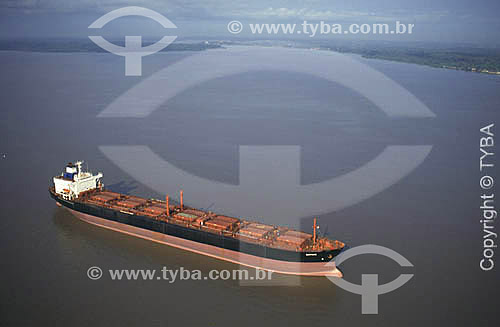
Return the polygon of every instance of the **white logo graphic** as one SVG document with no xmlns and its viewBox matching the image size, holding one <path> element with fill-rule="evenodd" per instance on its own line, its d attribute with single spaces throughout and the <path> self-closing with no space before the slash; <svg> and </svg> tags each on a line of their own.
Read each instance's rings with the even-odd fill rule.
<svg viewBox="0 0 500 327">
<path fill-rule="evenodd" d="M 142 36 L 125 36 L 125 46 L 121 47 L 111 43 L 106 40 L 101 36 L 88 36 L 94 43 L 108 52 L 125 57 L 125 76 L 142 76 L 142 57 L 155 53 L 163 49 L 173 42 L 177 36 L 164 36 L 161 40 L 154 44 L 142 48 Z M 160 24 L 165 28 L 177 28 L 171 21 L 162 15 L 152 10 L 146 8 L 130 6 L 118 9 L 110 12 L 104 15 L 92 23 L 88 28 L 99 29 L 114 19 L 126 16 L 143 16 L 154 20 Z"/>
<path fill-rule="evenodd" d="M 362 281 L 361 285 L 351 283 L 341 278 L 327 276 L 328 279 L 341 288 L 350 292 L 361 295 L 362 299 L 362 314 L 378 314 L 378 295 L 388 293 L 399 288 L 409 281 L 415 275 L 411 274 L 402 274 L 394 280 L 388 283 L 381 285 L 378 284 L 378 274 L 362 274 Z M 401 267 L 414 267 L 408 260 L 398 253 L 388 248 L 376 245 L 363 245 L 346 250 L 337 256 L 334 261 L 335 266 L 339 265 L 344 261 L 355 256 L 365 254 L 376 254 L 385 256 L 390 258 L 397 262 Z M 331 262 L 326 265 L 334 265 Z"/>
<path fill-rule="evenodd" d="M 102 269 L 96 266 L 92 266 L 94 267 L 90 267 L 87 271 L 87 277 L 92 280 L 97 280 L 101 278 L 103 274 Z"/>
<path fill-rule="evenodd" d="M 300 185 L 300 145 L 240 145 L 239 185 L 231 185 L 205 179 L 179 169 L 156 154 L 146 145 L 136 144 L 123 146 L 103 145 L 99 148 L 109 159 L 137 180 L 162 194 L 166 192 L 175 193 L 181 188 L 190 194 L 190 201 L 200 207 L 207 207 L 211 205 L 209 194 L 218 194 L 217 210 L 229 213 L 234 209 L 234 203 L 239 203 L 238 216 L 263 217 L 277 223 L 284 219 L 283 208 L 290 210 L 286 214 L 287 223 L 298 223 L 300 218 L 339 210 L 367 199 L 396 183 L 422 163 L 431 150 L 432 145 L 389 145 L 376 157 L 357 169 L 326 181 L 304 185 Z M 405 89 L 381 73 L 349 56 L 333 52 L 280 48 L 242 47 L 230 47 L 225 49 L 211 50 L 191 56 L 172 64 L 136 85 L 119 97 L 100 113 L 97 117 L 146 117 L 163 104 L 178 94 L 198 84 L 214 79 L 252 71 L 286 71 L 312 75 L 337 83 L 354 90 L 374 103 L 390 118 L 406 117 L 415 118 L 431 118 L 436 116 L 423 103 Z M 197 74 L 185 74 L 195 70 Z"/>
<path fill-rule="evenodd" d="M 234 34 L 238 34 L 242 31 L 243 27 L 242 23 L 238 21 L 234 20 L 236 21 L 232 21 L 227 24 L 227 28 L 230 33 Z"/>
</svg>

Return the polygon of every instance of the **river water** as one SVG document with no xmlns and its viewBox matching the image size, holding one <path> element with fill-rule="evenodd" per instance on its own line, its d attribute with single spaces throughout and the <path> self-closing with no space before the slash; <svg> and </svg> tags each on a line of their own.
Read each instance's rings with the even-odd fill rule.
<svg viewBox="0 0 500 327">
<path fill-rule="evenodd" d="M 124 59 L 108 54 L 53 54 L 1 51 L 2 73 L 0 77 L 2 110 L 0 152 L 2 208 L 0 223 L 0 248 L 2 259 L 0 320 L 4 326 L 30 325 L 103 326 L 131 325 L 276 326 L 387 326 L 498 325 L 498 273 L 481 271 L 482 241 L 479 177 L 479 129 L 500 119 L 500 77 L 351 57 L 389 77 L 423 102 L 437 116 L 433 118 L 391 119 L 358 92 L 322 78 L 290 71 L 254 71 L 210 80 L 183 91 L 145 118 L 103 118 L 97 117 L 113 100 L 157 71 L 196 53 L 180 52 L 161 53 L 143 58 L 143 77 L 124 77 Z M 300 278 L 275 275 L 276 284 L 259 286 L 231 280 L 115 281 L 106 276 L 94 282 L 87 277 L 87 268 L 98 265 L 105 272 L 110 269 L 177 269 L 200 270 L 204 275 L 214 269 L 239 269 L 234 265 L 103 229 L 84 223 L 54 204 L 47 192 L 52 176 L 60 173 L 68 161 L 84 159 L 92 171 L 103 171 L 105 184 L 112 190 L 162 199 L 164 194 L 130 174 L 101 150 L 105 145 L 147 145 L 156 155 L 188 174 L 214 184 L 240 186 L 241 150 L 269 146 L 298 155 L 299 185 L 310 185 L 342 176 L 376 157 L 388 145 L 433 145 L 429 156 L 411 172 L 374 196 L 333 212 L 323 212 L 319 217 L 322 234 L 342 240 L 350 246 L 375 244 L 391 248 L 406 257 L 415 267 L 401 267 L 389 258 L 371 255 L 353 257 L 340 266 L 347 281 L 360 284 L 362 274 L 379 274 L 379 284 L 390 282 L 402 273 L 415 274 L 405 286 L 379 297 L 379 315 L 361 315 L 361 295 L 352 294 L 319 277 Z M 297 203 L 278 203 L 282 218 L 271 215 L 258 218 L 266 223 L 289 224 L 309 232 L 313 215 L 289 220 Z M 272 173 L 268 183 L 248 190 L 248 201 L 257 208 L 261 197 L 272 197 L 274 192 L 287 195 L 287 188 L 274 186 Z M 212 210 L 222 209 L 236 215 L 249 207 L 245 201 L 225 204 L 222 191 L 206 195 Z M 185 202 L 194 206 L 207 206 L 199 189 L 185 188 Z M 181 185 L 174 184 L 165 189 L 174 197 Z M 286 168 L 286 161 L 274 156 L 278 163 L 275 172 Z M 252 172 L 258 176 L 267 167 L 256 164 Z M 185 75 L 200 73 L 194 68 Z"/>
</svg>

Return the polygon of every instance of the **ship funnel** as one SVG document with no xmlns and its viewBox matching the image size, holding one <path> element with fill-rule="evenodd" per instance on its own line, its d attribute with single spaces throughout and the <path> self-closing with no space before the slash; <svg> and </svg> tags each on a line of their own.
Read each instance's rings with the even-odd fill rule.
<svg viewBox="0 0 500 327">
<path fill-rule="evenodd" d="M 180 207 L 182 211 L 183 209 L 183 190 L 180 190 Z"/>
</svg>

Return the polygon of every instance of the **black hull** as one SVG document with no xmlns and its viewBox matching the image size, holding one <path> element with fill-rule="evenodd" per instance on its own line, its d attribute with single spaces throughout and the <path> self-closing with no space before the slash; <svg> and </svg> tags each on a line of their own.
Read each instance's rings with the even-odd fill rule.
<svg viewBox="0 0 500 327">
<path fill-rule="evenodd" d="M 247 242 L 223 235 L 215 234 L 201 230 L 194 229 L 158 220 L 155 220 L 150 217 L 129 214 L 115 210 L 84 203 L 69 201 L 60 198 L 50 190 L 51 197 L 63 206 L 81 213 L 132 226 L 143 229 L 168 235 L 217 247 L 268 259 L 292 262 L 328 262 L 343 250 L 339 249 L 329 251 L 313 252 L 299 252 L 273 248 L 262 245 Z"/>
</svg>

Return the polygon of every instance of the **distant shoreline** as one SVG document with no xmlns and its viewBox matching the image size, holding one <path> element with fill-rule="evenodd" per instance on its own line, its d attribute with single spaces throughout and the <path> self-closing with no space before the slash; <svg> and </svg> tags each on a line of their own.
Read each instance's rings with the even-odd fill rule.
<svg viewBox="0 0 500 327">
<path fill-rule="evenodd" d="M 304 48 L 314 50 L 321 50 L 357 54 L 364 58 L 385 60 L 389 61 L 415 64 L 438 68 L 495 75 L 500 76 L 500 49 L 479 48 L 470 46 L 440 47 L 435 45 L 403 44 L 382 42 L 328 41 L 299 41 L 277 40 L 238 41 L 224 40 L 198 40 L 194 41 L 185 41 L 172 43 L 161 52 L 180 51 L 201 51 L 222 48 L 226 45 L 244 45 L 281 46 L 293 48 Z M 54 39 L 44 40 L 38 39 L 0 40 L 0 51 L 11 51 L 49 53 L 107 53 L 87 38 L 81 39 Z M 124 40 L 108 40 L 119 46 L 123 46 Z M 155 43 L 157 41 L 144 40 L 144 46 Z"/>
<path fill-rule="evenodd" d="M 101 48 L 88 39 L 60 40 L 50 40 L 27 39 L 23 40 L 0 40 L 0 51 L 13 51 L 28 52 L 51 53 L 107 53 L 107 51 Z M 173 51 L 201 51 L 209 49 L 221 48 L 221 44 L 213 42 L 211 43 L 206 41 L 202 42 L 188 42 L 184 43 L 180 42 L 173 43 L 161 50 L 162 52 Z M 123 40 L 110 40 L 110 42 L 123 47 Z M 145 46 L 155 43 L 154 41 L 145 40 L 143 44 Z"/>
<path fill-rule="evenodd" d="M 433 44 L 420 44 L 388 42 L 330 41 L 323 40 L 321 41 L 255 41 L 237 42 L 225 41 L 220 44 L 227 45 L 279 45 L 292 48 L 302 48 L 314 50 L 334 51 L 335 52 L 356 54 L 367 59 L 375 59 L 406 63 L 416 64 L 436 68 L 455 70 L 493 75 L 500 75 L 500 48 L 480 48 L 472 46 L 445 46 L 440 47 Z"/>
</svg>

